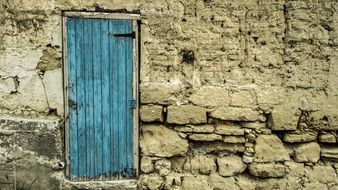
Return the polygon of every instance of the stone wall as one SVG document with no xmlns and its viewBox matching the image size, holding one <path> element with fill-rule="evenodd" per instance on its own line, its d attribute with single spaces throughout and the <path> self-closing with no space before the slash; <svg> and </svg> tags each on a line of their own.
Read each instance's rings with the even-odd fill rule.
<svg viewBox="0 0 338 190">
<path fill-rule="evenodd" d="M 141 15 L 140 124 L 140 174 L 138 182 L 139 189 L 232 189 L 236 190 L 265 189 L 309 189 L 338 190 L 338 148 L 337 144 L 338 118 L 338 2 L 334 0 L 182 0 L 156 0 L 129 1 L 123 0 L 1 0 L 0 6 L 0 189 L 92 189 L 97 188 L 114 189 L 109 183 L 70 184 L 64 176 L 64 141 L 62 71 L 62 10 L 100 11 L 105 10 L 138 11 Z M 134 189 L 129 185 L 115 189 Z"/>
</svg>

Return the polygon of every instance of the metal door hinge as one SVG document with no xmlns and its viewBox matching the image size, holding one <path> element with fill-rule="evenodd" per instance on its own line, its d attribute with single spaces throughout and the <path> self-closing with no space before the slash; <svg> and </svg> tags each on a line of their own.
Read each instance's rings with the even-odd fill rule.
<svg viewBox="0 0 338 190">
<path fill-rule="evenodd" d="M 132 109 L 136 109 L 137 105 L 137 104 L 136 100 L 131 100 L 131 105 L 130 105 Z"/>
<path fill-rule="evenodd" d="M 120 34 L 113 34 L 114 37 L 132 37 L 134 40 L 136 35 L 134 31 L 130 33 Z"/>
</svg>

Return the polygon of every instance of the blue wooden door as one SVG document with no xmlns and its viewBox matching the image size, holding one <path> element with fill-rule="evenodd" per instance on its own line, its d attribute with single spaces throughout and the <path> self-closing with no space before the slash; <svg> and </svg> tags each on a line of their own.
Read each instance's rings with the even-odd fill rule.
<svg viewBox="0 0 338 190">
<path fill-rule="evenodd" d="M 66 22 L 67 44 L 67 55 L 66 57 L 68 81 L 68 97 L 69 169 L 70 178 L 73 180 L 105 180 L 130 178 L 134 177 L 133 152 L 133 42 L 132 34 L 133 28 L 133 20 L 74 18 L 67 18 Z"/>
</svg>

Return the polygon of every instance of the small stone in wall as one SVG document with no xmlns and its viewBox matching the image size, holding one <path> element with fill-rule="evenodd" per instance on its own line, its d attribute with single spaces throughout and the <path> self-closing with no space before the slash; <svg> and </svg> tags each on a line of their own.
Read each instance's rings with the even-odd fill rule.
<svg viewBox="0 0 338 190">
<path fill-rule="evenodd" d="M 250 164 L 248 168 L 249 168 L 249 173 L 254 176 L 259 177 L 267 178 L 272 177 L 282 177 L 286 175 L 286 169 L 285 165 L 281 164 L 273 163 L 253 163 L 255 164 Z"/>
<path fill-rule="evenodd" d="M 154 168 L 151 158 L 146 156 L 143 156 L 141 159 L 141 165 L 140 163 L 141 169 L 141 171 L 145 173 L 149 173 L 153 171 L 154 169 Z"/>
<path fill-rule="evenodd" d="M 323 133 L 325 134 L 320 134 L 319 137 L 319 141 L 322 143 L 335 143 L 337 142 L 336 137 L 336 135 L 332 133 Z"/>
<path fill-rule="evenodd" d="M 217 162 L 219 170 L 219 174 L 222 176 L 231 176 L 239 174 L 243 172 L 246 168 L 246 164 L 242 161 L 242 157 L 241 157 L 234 155 L 230 155 L 232 156 L 228 156 L 217 158 Z"/>
<path fill-rule="evenodd" d="M 163 107 L 158 105 L 143 105 L 145 106 L 141 106 L 140 111 L 140 119 L 144 122 L 151 122 L 156 121 L 163 122 Z"/>
<path fill-rule="evenodd" d="M 224 136 L 223 139 L 224 142 L 229 143 L 245 143 L 245 139 L 244 137 L 236 136 Z"/>
<path fill-rule="evenodd" d="M 203 124 L 201 125 L 195 125 L 179 126 L 175 126 L 174 129 L 175 130 L 182 132 L 195 133 L 213 133 L 214 131 L 215 130 L 213 125 L 211 124 Z"/>
<path fill-rule="evenodd" d="M 265 128 L 266 127 L 266 123 L 260 122 L 240 122 L 240 125 L 244 128 L 254 129 L 258 129 Z"/>
<path fill-rule="evenodd" d="M 302 190 L 328 190 L 328 188 L 326 184 L 324 184 L 317 182 L 314 182 L 310 183 L 305 183 L 304 185 L 304 189 Z"/>
<path fill-rule="evenodd" d="M 289 155 L 283 145 L 281 140 L 275 135 L 261 135 L 257 137 L 255 147 L 255 162 L 270 162 L 285 161 L 290 159 Z"/>
<path fill-rule="evenodd" d="M 155 190 L 160 189 L 163 183 L 163 178 L 156 173 L 153 173 L 149 174 L 141 174 L 139 178 L 140 186 L 143 189 Z"/>
<path fill-rule="evenodd" d="M 168 123 L 175 124 L 195 124 L 206 123 L 207 121 L 206 109 L 201 107 L 190 105 L 183 105 L 181 106 L 168 106 L 167 111 L 168 109 L 167 121 Z"/>
<path fill-rule="evenodd" d="M 192 134 L 191 136 L 190 134 L 188 138 L 191 140 L 196 141 L 215 141 L 222 140 L 222 136 L 221 135 L 213 134 Z"/>
<path fill-rule="evenodd" d="M 160 175 L 161 176 L 165 176 L 169 174 L 171 170 L 171 163 L 170 161 L 165 159 L 162 159 L 155 162 L 155 168 Z"/>
<path fill-rule="evenodd" d="M 317 132 L 313 131 L 304 131 L 306 132 L 300 131 L 296 131 L 298 132 L 291 132 L 284 134 L 283 140 L 286 142 L 294 143 L 297 142 L 308 142 L 315 141 L 317 138 Z"/>
<path fill-rule="evenodd" d="M 240 126 L 234 125 L 218 124 L 215 129 L 215 133 L 217 134 L 226 135 L 237 135 L 239 136 L 244 135 L 244 128 L 243 130 Z"/>
<path fill-rule="evenodd" d="M 315 142 L 310 142 L 312 143 L 307 143 L 299 145 L 295 150 L 295 160 L 298 162 L 307 162 L 316 163 L 320 158 L 320 148 L 319 144 Z"/>
<path fill-rule="evenodd" d="M 321 150 L 321 157 L 322 157 L 329 160 L 338 161 L 338 147 L 336 146 L 323 146 Z"/>
<path fill-rule="evenodd" d="M 220 141 L 212 141 L 210 142 L 199 142 L 195 144 L 192 144 L 192 149 L 194 152 L 203 153 L 215 153 L 224 151 L 227 152 L 231 153 L 244 152 L 245 148 L 244 144 L 233 144 L 227 143 Z"/>
<path fill-rule="evenodd" d="M 170 158 L 172 170 L 174 172 L 182 173 L 183 171 L 183 167 L 187 160 L 187 158 L 185 157 L 174 157 Z"/>
</svg>

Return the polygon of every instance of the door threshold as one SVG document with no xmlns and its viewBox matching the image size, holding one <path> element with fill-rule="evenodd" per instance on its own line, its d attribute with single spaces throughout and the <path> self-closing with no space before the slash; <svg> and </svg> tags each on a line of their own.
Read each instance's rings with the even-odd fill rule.
<svg viewBox="0 0 338 190">
<path fill-rule="evenodd" d="M 65 180 L 63 184 L 62 190 L 75 190 L 79 189 L 84 190 L 88 189 L 89 190 L 137 190 L 137 180 L 135 179 L 131 179 L 133 180 L 127 179 L 129 180 L 123 180 L 103 181 L 77 181 L 73 181 Z"/>
</svg>

